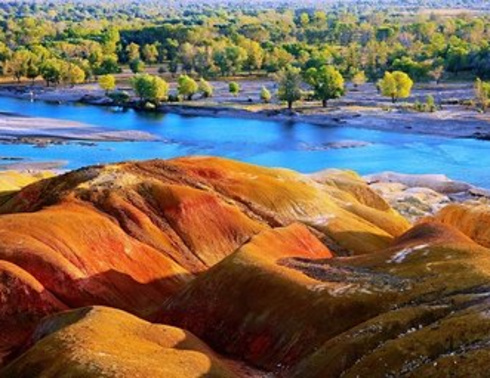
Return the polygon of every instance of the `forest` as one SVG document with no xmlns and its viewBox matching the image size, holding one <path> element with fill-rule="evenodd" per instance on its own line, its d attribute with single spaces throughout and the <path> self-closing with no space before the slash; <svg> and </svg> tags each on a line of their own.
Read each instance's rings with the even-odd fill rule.
<svg viewBox="0 0 490 378">
<path fill-rule="evenodd" d="M 316 3 L 259 2 L 252 8 L 240 3 L 218 1 L 205 4 L 189 1 L 96 2 L 92 1 L 78 2 L 9 2 L 0 4 L 0 71 L 6 80 L 43 80 L 47 86 L 60 84 L 73 85 L 97 79 L 102 75 L 117 74 L 126 66 L 135 74 L 144 72 L 146 67 L 158 67 L 159 76 L 183 74 L 204 79 L 228 78 L 238 76 L 265 76 L 288 70 L 290 74 L 296 70 L 308 84 L 315 88 L 314 75 L 326 67 L 332 68 L 341 75 L 336 80 L 350 80 L 356 85 L 369 81 L 375 82 L 390 72 L 403 72 L 413 82 L 486 79 L 490 72 L 490 17 L 485 11 L 483 2 L 460 2 L 456 1 L 428 2 L 422 0 L 406 2 L 398 7 L 391 1 L 377 3 L 372 1 Z M 111 78 L 103 78 L 108 89 L 112 88 Z"/>
</svg>

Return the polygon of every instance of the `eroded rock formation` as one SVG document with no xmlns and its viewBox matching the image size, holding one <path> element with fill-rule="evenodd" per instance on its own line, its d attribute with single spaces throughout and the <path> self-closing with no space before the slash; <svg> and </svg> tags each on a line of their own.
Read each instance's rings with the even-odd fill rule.
<svg viewBox="0 0 490 378">
<path fill-rule="evenodd" d="M 35 183 L 4 198 L 0 208 L 0 324 L 5 325 L 0 336 L 0 354 L 4 366 L 0 377 L 43 375 L 50 378 L 67 371 L 74 376 L 135 376 L 136 372 L 153 377 L 232 376 L 336 377 L 433 376 L 453 372 L 458 376 L 484 376 L 490 351 L 488 293 L 490 262 L 488 235 L 482 225 L 488 223 L 488 206 L 451 205 L 413 227 L 354 172 L 328 171 L 309 176 L 282 169 L 268 169 L 224 159 L 196 157 L 90 167 Z M 236 367 L 244 362 L 251 370 Z"/>
</svg>

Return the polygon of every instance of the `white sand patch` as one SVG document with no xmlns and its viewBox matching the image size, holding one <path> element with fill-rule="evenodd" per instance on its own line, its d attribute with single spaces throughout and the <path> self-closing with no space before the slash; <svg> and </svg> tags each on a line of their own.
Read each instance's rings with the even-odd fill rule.
<svg viewBox="0 0 490 378">
<path fill-rule="evenodd" d="M 394 263 L 398 264 L 403 262 L 409 255 L 416 251 L 424 249 L 429 246 L 427 244 L 417 246 L 403 249 L 395 254 L 391 259 L 387 260 L 387 263 Z"/>
</svg>

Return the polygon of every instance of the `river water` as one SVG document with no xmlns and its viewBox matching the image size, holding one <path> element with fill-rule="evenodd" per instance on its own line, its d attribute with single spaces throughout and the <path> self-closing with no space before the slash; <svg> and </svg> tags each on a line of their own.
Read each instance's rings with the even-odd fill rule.
<svg viewBox="0 0 490 378">
<path fill-rule="evenodd" d="M 20 157 L 35 161 L 66 161 L 66 168 L 71 169 L 87 165 L 137 159 L 166 158 L 187 155 L 209 155 L 222 156 L 267 166 L 285 167 L 308 173 L 331 167 L 351 169 L 363 174 L 385 171 L 395 171 L 405 173 L 443 173 L 454 179 L 466 181 L 490 189 L 490 142 L 470 139 L 458 139 L 433 136 L 368 130 L 345 127 L 330 127 L 301 123 L 288 123 L 226 118 L 198 117 L 186 117 L 174 114 L 143 113 L 132 110 L 123 111 L 111 108 L 74 104 L 59 105 L 42 102 L 32 102 L 0 97 L 0 111 L 12 112 L 32 116 L 72 120 L 120 130 L 138 130 L 155 134 L 163 139 L 156 142 L 103 142 L 91 147 L 76 144 L 56 145 L 40 148 L 29 145 L 0 145 L 0 156 Z M 364 147 L 336 149 L 330 144 L 345 141 L 368 142 Z"/>
</svg>

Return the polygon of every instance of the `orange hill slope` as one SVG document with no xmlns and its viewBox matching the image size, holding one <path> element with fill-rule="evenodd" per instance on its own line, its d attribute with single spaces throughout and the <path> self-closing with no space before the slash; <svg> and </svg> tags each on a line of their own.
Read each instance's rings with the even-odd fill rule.
<svg viewBox="0 0 490 378">
<path fill-rule="evenodd" d="M 265 232 L 193 281 L 181 292 L 167 300 L 154 319 L 188 329 L 219 351 L 240 357 L 255 365 L 278 374 L 297 377 L 364 376 L 376 377 L 409 375 L 430 376 L 438 371 L 433 365 L 441 364 L 449 372 L 453 364 L 459 364 L 457 371 L 464 373 L 475 371 L 475 362 L 484 363 L 490 356 L 490 329 L 488 280 L 490 276 L 490 251 L 479 246 L 457 230 L 438 224 L 427 223 L 418 226 L 399 238 L 393 246 L 377 253 L 359 256 L 317 259 L 313 254 L 306 258 L 296 253 L 290 228 Z"/>
<path fill-rule="evenodd" d="M 221 261 L 259 232 L 297 222 L 305 224 L 336 253 L 347 254 L 371 252 L 387 245 L 409 227 L 408 223 L 355 176 L 341 183 L 337 177 L 325 184 L 289 170 L 264 168 L 224 159 L 202 157 L 115 164 L 85 168 L 35 183 L 10 196 L 0 203 L 0 261 L 11 264 L 4 274 L 10 278 L 0 282 L 0 296 L 5 299 L 0 314 L 0 323 L 6 321 L 9 314 L 16 313 L 11 328 L 15 334 L 0 338 L 0 351 L 10 350 L 30 330 L 41 316 L 59 309 L 91 305 L 105 305 L 120 308 L 141 316 L 151 313 L 166 299 L 195 277 Z M 37 295 L 40 309 L 25 311 L 17 305 L 16 292 L 23 290 L 25 285 Z M 22 283 L 12 285 L 11 281 Z"/>
<path fill-rule="evenodd" d="M 172 378 L 195 378 L 207 376 L 221 378 L 236 377 L 235 373 L 224 363 L 203 343 L 189 333 L 180 329 L 167 326 L 150 324 L 122 311 L 103 307 L 89 307 L 63 313 L 44 319 L 37 328 L 34 337 L 35 345 L 24 354 L 0 372 L 1 378 L 29 378 L 40 376 L 47 378 L 61 377 L 86 378 L 110 377 L 133 378 L 137 377 Z"/>
<path fill-rule="evenodd" d="M 455 227 L 478 243 L 486 247 L 490 247 L 490 206 L 482 203 L 472 203 L 468 202 L 463 204 L 452 204 L 447 206 L 437 213 L 434 218 L 438 221 Z"/>
</svg>

